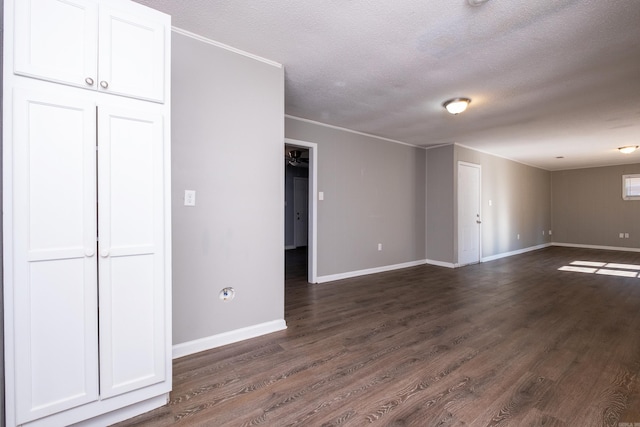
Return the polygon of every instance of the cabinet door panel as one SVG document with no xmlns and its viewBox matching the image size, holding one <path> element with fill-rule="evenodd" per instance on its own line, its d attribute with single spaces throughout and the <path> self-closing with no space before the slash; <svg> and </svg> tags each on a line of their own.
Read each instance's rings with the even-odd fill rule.
<svg viewBox="0 0 640 427">
<path fill-rule="evenodd" d="M 17 420 L 23 422 L 96 400 L 98 392 L 97 290 L 95 183 L 95 105 L 90 102 L 64 96 L 63 91 L 53 90 L 36 94 L 26 90 L 16 90 L 14 97 L 13 168 L 13 252 L 15 315 L 15 344 Z"/>
<path fill-rule="evenodd" d="M 112 248 L 117 249 L 148 247 L 153 245 L 154 233 L 153 219 L 156 208 L 154 204 L 154 179 L 159 178 L 153 174 L 161 159 L 157 158 L 159 152 L 154 149 L 161 146 L 161 128 L 157 125 L 156 118 L 136 117 L 121 117 L 111 116 L 109 128 L 111 142 L 109 152 L 111 166 L 110 181 L 110 243 Z"/>
<path fill-rule="evenodd" d="M 123 11 L 124 4 L 116 9 L 101 5 L 100 7 L 99 90 L 108 92 L 161 102 L 164 100 L 165 40 L 165 31 L 169 31 L 168 24 L 166 30 L 164 22 L 150 20 L 147 16 L 141 16 L 135 13 L 135 7 L 130 11 Z"/>
<path fill-rule="evenodd" d="M 102 294 L 107 300 L 107 306 L 103 306 L 104 313 L 103 318 L 108 321 L 108 331 L 103 341 L 105 345 L 102 351 L 102 356 L 108 363 L 103 364 L 103 396 L 109 396 L 156 383 L 164 379 L 160 374 L 164 372 L 163 335 L 162 330 L 164 326 L 157 303 L 162 304 L 162 288 L 158 288 L 154 281 L 154 254 L 132 256 L 112 256 L 108 263 L 109 286 L 104 289 Z M 109 343 L 104 342 L 110 338 Z"/>
<path fill-rule="evenodd" d="M 100 301 L 101 396 L 109 397 L 165 380 L 165 329 L 164 316 L 165 308 L 164 253 L 163 176 L 164 172 L 163 157 L 164 144 L 162 116 L 107 107 L 99 109 L 99 235 L 100 259 L 99 263 Z"/>
<path fill-rule="evenodd" d="M 97 74 L 97 31 L 98 11 L 96 3 L 84 0 L 20 0 L 15 3 L 15 73 L 82 87 L 96 88 L 97 83 L 95 81 Z M 85 82 L 86 77 L 94 80 L 91 86 Z"/>
<path fill-rule="evenodd" d="M 87 308 L 88 299 L 95 305 L 95 293 L 91 290 L 87 290 L 85 284 L 85 264 L 83 258 L 30 262 L 29 274 L 31 279 L 29 287 L 31 316 L 29 320 L 29 333 L 31 340 L 29 373 L 32 379 L 31 411 L 35 411 L 53 406 L 59 409 L 60 401 L 72 402 L 83 396 L 82 403 L 94 400 L 96 391 L 95 372 L 97 368 L 94 361 L 84 360 L 87 355 L 85 337 L 91 333 L 91 342 L 96 345 L 95 330 L 86 331 L 86 323 L 82 321 L 87 315 L 95 317 L 95 312 Z M 87 389 L 88 381 L 92 385 L 90 394 Z M 90 370 L 79 368 L 89 366 L 93 366 Z"/>
</svg>

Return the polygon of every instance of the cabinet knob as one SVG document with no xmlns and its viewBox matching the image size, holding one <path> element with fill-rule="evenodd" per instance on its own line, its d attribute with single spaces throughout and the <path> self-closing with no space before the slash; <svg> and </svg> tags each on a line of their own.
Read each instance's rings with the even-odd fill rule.
<svg viewBox="0 0 640 427">
<path fill-rule="evenodd" d="M 104 81 L 101 81 L 100 84 L 101 87 L 105 89 L 108 88 L 108 82 Z"/>
<path fill-rule="evenodd" d="M 96 252 L 92 249 L 86 249 L 85 252 L 85 256 L 88 257 L 93 257 L 95 253 Z"/>
<path fill-rule="evenodd" d="M 94 81 L 91 77 L 87 77 L 86 79 L 85 77 L 85 81 L 87 85 L 92 86 L 93 86 L 94 82 Z"/>
<path fill-rule="evenodd" d="M 104 249 L 100 251 L 100 256 L 103 258 L 107 258 L 109 255 L 109 251 L 108 249 Z"/>
</svg>

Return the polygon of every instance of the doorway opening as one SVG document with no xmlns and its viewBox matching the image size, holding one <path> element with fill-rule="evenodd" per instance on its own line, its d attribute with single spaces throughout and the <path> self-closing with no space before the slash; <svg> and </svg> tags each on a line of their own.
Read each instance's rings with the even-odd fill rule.
<svg viewBox="0 0 640 427">
<path fill-rule="evenodd" d="M 310 283 L 317 283 L 317 205 L 316 201 L 317 187 L 317 144 L 297 140 L 285 139 L 284 149 L 285 187 L 285 249 L 285 279 Z"/>
</svg>

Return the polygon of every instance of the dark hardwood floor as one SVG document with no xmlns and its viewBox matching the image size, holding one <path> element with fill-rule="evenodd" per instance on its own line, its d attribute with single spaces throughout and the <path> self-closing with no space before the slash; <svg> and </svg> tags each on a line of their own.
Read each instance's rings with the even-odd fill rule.
<svg viewBox="0 0 640 427">
<path fill-rule="evenodd" d="M 557 270 L 573 261 L 598 261 L 640 265 L 640 253 L 604 251 L 553 247 L 521 255 L 457 269 L 422 266 L 317 285 L 307 285 L 305 268 L 290 267 L 286 282 L 286 314 L 288 330 L 174 360 L 174 386 L 169 405 L 120 424 L 124 426 L 297 426 L 410 426 L 632 426 L 640 421 L 640 279 Z"/>
</svg>

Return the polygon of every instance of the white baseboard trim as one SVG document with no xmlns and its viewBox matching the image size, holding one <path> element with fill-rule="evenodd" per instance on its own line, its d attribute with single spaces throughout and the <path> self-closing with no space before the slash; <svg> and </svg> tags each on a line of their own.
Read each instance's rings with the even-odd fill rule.
<svg viewBox="0 0 640 427">
<path fill-rule="evenodd" d="M 427 259 L 426 262 L 427 264 L 437 266 L 449 268 L 453 268 L 452 269 L 457 267 L 455 264 L 441 261 Z"/>
<path fill-rule="evenodd" d="M 166 393 L 159 396 L 155 397 L 118 409 L 78 423 L 73 425 L 84 427 L 97 427 L 111 425 L 134 417 L 168 404 L 169 400 L 169 393 Z"/>
<path fill-rule="evenodd" d="M 598 245 L 576 244 L 569 243 L 553 242 L 552 245 L 555 246 L 565 247 L 580 248 L 591 249 L 606 250 L 617 251 L 636 252 L 640 252 L 640 248 L 623 247 L 619 247 Z"/>
<path fill-rule="evenodd" d="M 296 246 L 294 245 L 286 245 L 285 248 L 285 250 L 289 250 L 296 249 Z"/>
<path fill-rule="evenodd" d="M 323 283 L 355 277 L 400 269 L 422 265 L 426 264 L 428 260 L 418 260 L 409 262 L 367 269 L 335 274 L 332 275 L 318 276 L 316 283 Z"/>
<path fill-rule="evenodd" d="M 525 253 L 545 248 L 552 246 L 552 243 L 546 243 L 521 249 L 489 256 L 481 258 L 481 262 L 486 262 L 508 257 Z"/>
<path fill-rule="evenodd" d="M 172 353 L 174 359 L 203 351 L 267 334 L 283 330 L 287 328 L 285 320 L 281 319 L 234 330 L 211 336 L 187 342 L 174 345 Z"/>
</svg>

